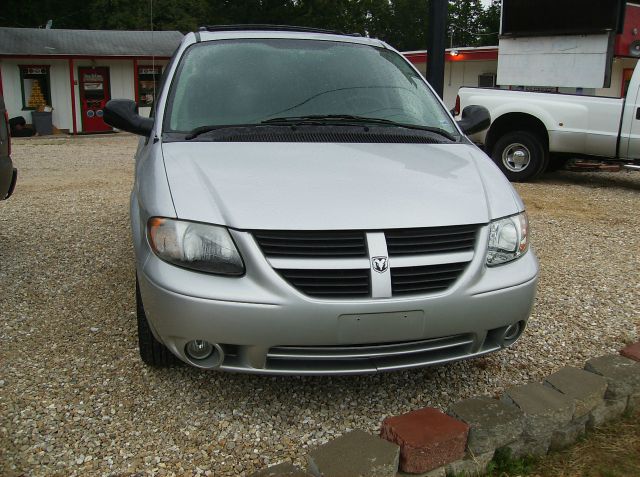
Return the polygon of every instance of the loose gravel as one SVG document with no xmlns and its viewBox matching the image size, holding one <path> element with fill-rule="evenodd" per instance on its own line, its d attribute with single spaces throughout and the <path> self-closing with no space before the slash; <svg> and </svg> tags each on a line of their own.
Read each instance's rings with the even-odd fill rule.
<svg viewBox="0 0 640 477">
<path fill-rule="evenodd" d="M 534 313 L 524 337 L 511 349 L 479 359 L 432 368 L 370 376 L 346 377 L 266 377 L 205 372 L 186 367 L 158 371 L 144 366 L 138 358 L 134 304 L 134 263 L 128 228 L 128 197 L 132 182 L 136 137 L 120 135 L 73 138 L 34 138 L 14 141 L 14 160 L 21 172 L 15 196 L 0 205 L 0 475 L 114 475 L 138 472 L 147 475 L 245 475 L 264 466 L 286 460 L 300 462 L 306 450 L 355 427 L 376 432 L 383 418 L 424 406 L 445 408 L 455 400 L 477 394 L 494 394 L 511 385 L 539 379 L 567 364 L 579 365 L 592 356 L 613 352 L 638 337 L 640 322 L 640 213 L 640 173 L 553 173 L 536 183 L 517 186 L 529 209 L 535 249 L 541 262 L 541 279 Z"/>
</svg>

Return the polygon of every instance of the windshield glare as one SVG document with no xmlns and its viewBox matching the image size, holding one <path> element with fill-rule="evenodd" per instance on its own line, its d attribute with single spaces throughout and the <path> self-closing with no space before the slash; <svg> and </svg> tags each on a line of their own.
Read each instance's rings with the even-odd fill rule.
<svg viewBox="0 0 640 477">
<path fill-rule="evenodd" d="M 188 132 L 201 126 L 258 124 L 273 118 L 318 115 L 350 115 L 389 120 L 400 123 L 441 129 L 457 137 L 459 133 L 441 105 L 419 75 L 395 52 L 366 45 L 320 40 L 261 39 L 257 40 L 224 40 L 199 43 L 190 47 L 183 57 L 170 91 L 164 130 L 171 132 Z"/>
</svg>

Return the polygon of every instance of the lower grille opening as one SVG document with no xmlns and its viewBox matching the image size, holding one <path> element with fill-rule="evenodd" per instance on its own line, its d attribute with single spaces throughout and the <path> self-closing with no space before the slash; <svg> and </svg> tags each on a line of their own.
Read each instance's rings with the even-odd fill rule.
<svg viewBox="0 0 640 477">
<path fill-rule="evenodd" d="M 446 337 L 405 342 L 336 346 L 287 346 L 271 347 L 267 355 L 267 368 L 273 370 L 309 372 L 362 372 L 437 364 L 464 357 L 470 354 L 474 342 L 472 333 Z"/>
</svg>

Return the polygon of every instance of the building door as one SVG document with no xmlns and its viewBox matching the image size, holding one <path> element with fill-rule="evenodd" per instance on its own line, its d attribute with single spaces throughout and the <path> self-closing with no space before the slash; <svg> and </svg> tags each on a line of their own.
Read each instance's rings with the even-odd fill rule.
<svg viewBox="0 0 640 477">
<path fill-rule="evenodd" d="M 110 98 L 109 69 L 106 67 L 82 67 L 78 69 L 79 79 L 81 110 L 82 123 L 84 132 L 92 132 L 109 131 L 113 129 L 103 121 L 103 114 L 104 106 Z"/>
</svg>

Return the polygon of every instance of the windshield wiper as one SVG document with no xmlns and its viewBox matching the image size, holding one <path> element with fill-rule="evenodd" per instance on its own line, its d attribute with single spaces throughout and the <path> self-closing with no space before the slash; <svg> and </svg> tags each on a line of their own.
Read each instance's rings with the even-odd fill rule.
<svg viewBox="0 0 640 477">
<path fill-rule="evenodd" d="M 260 126 L 260 124 L 234 124 L 230 125 L 208 125 L 197 127 L 192 130 L 185 136 L 185 140 L 191 140 L 199 136 L 208 132 L 224 129 L 233 128 L 253 127 Z"/>
<path fill-rule="evenodd" d="M 302 125 L 307 124 L 324 124 L 333 122 L 362 125 L 363 124 L 378 124 L 430 132 L 443 136 L 452 141 L 456 141 L 456 138 L 450 133 L 443 129 L 434 127 L 402 123 L 386 119 L 344 114 L 329 114 L 327 115 L 315 115 L 282 117 L 277 117 L 262 121 L 261 124 L 298 124 Z"/>
<path fill-rule="evenodd" d="M 302 125 L 317 124 L 315 125 L 336 123 L 342 125 L 351 125 L 376 124 L 425 131 L 437 134 L 455 142 L 456 138 L 450 133 L 443 129 L 434 127 L 402 123 L 386 119 L 344 114 L 334 114 L 330 115 L 314 115 L 283 117 L 279 117 L 268 119 L 255 124 L 204 125 L 204 126 L 196 127 L 185 136 L 185 140 L 191 140 L 203 134 L 217 130 L 233 128 L 246 128 L 273 125 Z"/>
</svg>

